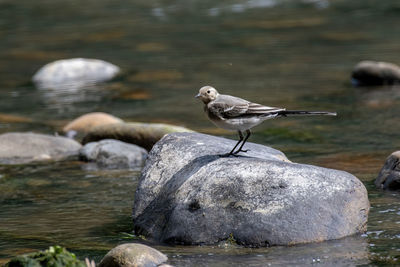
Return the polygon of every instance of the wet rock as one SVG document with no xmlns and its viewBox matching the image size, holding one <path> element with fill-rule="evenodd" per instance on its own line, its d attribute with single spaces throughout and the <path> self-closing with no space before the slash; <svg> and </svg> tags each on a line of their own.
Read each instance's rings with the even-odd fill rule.
<svg viewBox="0 0 400 267">
<path fill-rule="evenodd" d="M 367 61 L 362 61 L 356 65 L 352 73 L 352 80 L 355 86 L 361 86 L 376 85 L 395 84 L 400 84 L 400 67 L 394 64 L 385 62 Z"/>
<path fill-rule="evenodd" d="M 58 60 L 47 64 L 38 70 L 34 75 L 32 79 L 35 84 L 40 88 L 57 88 L 65 84 L 74 84 L 78 87 L 88 83 L 93 83 L 104 82 L 112 79 L 117 76 L 120 71 L 120 68 L 112 64 L 102 60 L 97 59 L 74 58 L 68 59 Z"/>
<path fill-rule="evenodd" d="M 95 127 L 85 135 L 82 141 L 84 145 L 89 142 L 93 142 L 98 141 L 104 139 L 114 139 L 129 143 L 135 144 L 148 150 L 150 150 L 155 143 L 159 140 L 166 134 L 174 132 L 193 132 L 186 128 L 178 126 L 166 124 L 156 123 L 146 123 L 132 122 L 130 123 L 123 123 L 111 124 Z"/>
<path fill-rule="evenodd" d="M 63 160 L 71 157 L 78 156 L 81 145 L 77 142 L 68 138 L 42 134 L 28 133 L 6 133 L 0 135 L 0 164 L 20 164 L 39 161 L 58 160 Z"/>
<path fill-rule="evenodd" d="M 249 143 L 244 147 L 251 150 L 236 157 L 220 157 L 220 155 L 229 152 L 236 141 L 195 133 L 174 133 L 166 136 L 157 143 L 150 152 L 141 175 L 135 196 L 133 219 L 136 234 L 141 234 L 161 242 L 192 244 L 214 244 L 230 238 L 245 246 L 287 245 L 335 239 L 365 231 L 369 209 L 369 203 L 365 187 L 356 177 L 346 172 L 309 165 L 299 164 L 288 161 L 282 152 L 265 146 Z"/>
<path fill-rule="evenodd" d="M 157 266 L 167 261 L 168 260 L 167 256 L 157 250 L 145 245 L 140 244 L 136 243 L 129 243 L 127 244 L 119 245 L 108 252 L 101 261 L 98 267 L 148 267 Z"/>
<path fill-rule="evenodd" d="M 94 162 L 98 168 L 103 169 L 136 169 L 142 167 L 146 158 L 148 154 L 146 150 L 138 146 L 131 144 L 125 143 L 117 140 L 108 139 L 97 142 L 91 142 L 86 144 L 80 151 L 80 158 L 86 161 Z"/>
<path fill-rule="evenodd" d="M 89 132 L 93 128 L 97 126 L 123 122 L 123 120 L 112 115 L 106 113 L 100 112 L 94 112 L 92 113 L 85 114 L 75 119 L 69 123 L 63 128 L 63 132 L 70 138 L 74 137 L 75 135 L 79 133 L 83 134 Z"/>
<path fill-rule="evenodd" d="M 375 181 L 375 185 L 379 188 L 381 188 L 387 190 L 399 190 L 400 188 L 400 165 L 399 167 L 400 159 L 400 151 L 396 151 L 391 154 L 386 160 Z"/>
</svg>

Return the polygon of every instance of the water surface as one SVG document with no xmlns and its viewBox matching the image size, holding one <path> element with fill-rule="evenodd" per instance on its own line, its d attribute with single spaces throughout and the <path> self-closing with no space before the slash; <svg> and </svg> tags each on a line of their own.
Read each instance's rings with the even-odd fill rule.
<svg viewBox="0 0 400 267">
<path fill-rule="evenodd" d="M 281 150 L 293 161 L 346 170 L 361 179 L 368 189 L 371 208 L 367 234 L 323 243 L 283 248 L 248 249 L 233 247 L 173 247 L 157 244 L 151 244 L 167 254 L 176 266 L 253 266 L 324 263 L 334 265 L 348 265 L 377 264 L 383 261 L 394 262 L 400 255 L 400 208 L 398 192 L 382 192 L 374 188 L 372 182 L 387 156 L 400 146 L 399 137 L 400 87 L 352 88 L 349 78 L 352 68 L 358 61 L 368 59 L 400 63 L 400 5 L 398 1 L 326 0 L 170 1 L 76 1 L 24 0 L 18 1 L 2 0 L 0 7 L 0 133 L 14 131 L 57 132 L 68 121 L 87 112 L 98 111 L 108 112 L 127 121 L 166 122 L 185 126 L 201 132 L 236 138 L 234 134 L 216 129 L 202 113 L 202 106 L 193 97 L 202 85 L 214 85 L 221 93 L 234 94 L 263 104 L 291 109 L 308 109 L 338 111 L 338 118 L 286 118 L 267 122 L 255 129 L 251 141 L 268 145 Z M 111 248 L 120 243 L 132 241 L 130 214 L 139 172 L 89 171 L 78 162 L 64 163 L 7 167 L 0 167 L 0 260 L 5 261 L 12 256 L 56 244 L 66 246 L 81 257 L 88 256 L 98 261 Z M 35 88 L 30 79 L 36 70 L 50 61 L 73 57 L 99 58 L 120 66 L 124 71 L 123 77 L 106 84 L 60 90 Z"/>
</svg>

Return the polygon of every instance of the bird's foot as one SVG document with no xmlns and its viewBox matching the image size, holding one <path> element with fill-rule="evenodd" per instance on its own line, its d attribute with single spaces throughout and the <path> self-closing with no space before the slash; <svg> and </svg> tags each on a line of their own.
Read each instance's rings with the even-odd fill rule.
<svg viewBox="0 0 400 267">
<path fill-rule="evenodd" d="M 244 152 L 245 153 L 251 150 L 245 150 L 239 149 L 239 150 L 232 152 L 232 151 L 228 153 L 219 155 L 219 157 L 231 157 L 229 156 L 239 157 L 238 153 L 240 152 Z"/>
<path fill-rule="evenodd" d="M 251 150 L 244 150 L 240 149 L 232 153 L 234 156 L 238 156 L 236 155 L 240 152 L 244 152 L 245 153 Z"/>
<path fill-rule="evenodd" d="M 233 156 L 237 157 L 238 156 L 232 153 L 225 153 L 227 154 L 222 154 L 218 156 L 222 158 L 227 157 Z"/>
</svg>

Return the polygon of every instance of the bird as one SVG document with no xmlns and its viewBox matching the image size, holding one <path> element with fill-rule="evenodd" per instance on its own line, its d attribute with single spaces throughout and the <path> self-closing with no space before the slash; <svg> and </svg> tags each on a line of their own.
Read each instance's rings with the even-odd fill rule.
<svg viewBox="0 0 400 267">
<path fill-rule="evenodd" d="M 198 94 L 194 97 L 201 100 L 204 104 L 204 110 L 208 117 L 216 126 L 224 129 L 237 131 L 239 136 L 239 140 L 230 152 L 225 156 L 236 156 L 240 152 L 246 152 L 249 150 L 243 150 L 244 145 L 251 135 L 250 129 L 260 124 L 264 121 L 270 119 L 295 115 L 302 115 L 306 116 L 313 115 L 319 115 L 336 116 L 337 112 L 317 111 L 291 110 L 287 110 L 284 108 L 272 107 L 259 104 L 237 97 L 229 95 L 219 94 L 215 88 L 207 85 L 200 88 Z M 245 131 L 247 136 L 242 135 Z M 241 143 L 240 148 L 236 149 L 239 145 Z"/>
</svg>

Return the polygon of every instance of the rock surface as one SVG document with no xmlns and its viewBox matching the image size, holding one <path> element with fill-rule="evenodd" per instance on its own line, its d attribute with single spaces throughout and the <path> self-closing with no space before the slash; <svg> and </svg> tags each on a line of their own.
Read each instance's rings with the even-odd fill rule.
<svg viewBox="0 0 400 267">
<path fill-rule="evenodd" d="M 86 161 L 95 162 L 96 166 L 101 169 L 137 169 L 142 167 L 148 154 L 146 150 L 138 146 L 131 144 L 126 143 L 116 140 L 109 139 L 105 139 L 98 142 L 91 142 L 86 144 L 80 151 L 80 158 Z"/>
<path fill-rule="evenodd" d="M 136 233 L 141 234 L 158 241 L 164 242 L 190 244 L 213 244 L 229 238 L 242 245 L 251 246 L 287 245 L 335 239 L 365 231 L 369 209 L 369 203 L 365 187 L 356 177 L 346 172 L 290 162 L 281 152 L 265 146 L 249 143 L 245 145 L 245 149 L 250 149 L 249 153 L 242 153 L 240 157 L 220 157 L 219 155 L 229 152 L 236 141 L 195 133 L 174 133 L 166 136 L 157 143 L 150 152 L 141 175 L 135 197 L 133 213 L 133 220 Z"/>
<path fill-rule="evenodd" d="M 71 83 L 82 84 L 93 82 L 95 83 L 100 82 L 104 82 L 113 79 L 120 72 L 120 68 L 112 64 L 102 60 L 97 59 L 74 58 L 68 59 L 58 60 L 47 64 L 38 70 L 34 75 L 32 79 L 34 83 L 41 87 L 45 88 L 52 87 L 56 88 L 60 85 Z"/>
<path fill-rule="evenodd" d="M 135 144 L 148 150 L 150 150 L 157 141 L 159 140 L 166 134 L 174 132 L 193 132 L 186 128 L 178 126 L 166 124 L 156 123 L 146 123 L 132 122 L 130 123 L 123 123 L 111 124 L 95 127 L 85 135 L 82 141 L 83 144 L 90 142 L 98 141 L 104 139 L 114 139 L 129 143 Z"/>
<path fill-rule="evenodd" d="M 376 85 L 393 84 L 400 83 L 400 67 L 394 64 L 385 62 L 367 61 L 362 61 L 356 65 L 352 73 L 352 78 L 355 85 L 360 86 Z"/>
<path fill-rule="evenodd" d="M 77 142 L 68 138 L 41 134 L 29 133 L 6 133 L 0 135 L 0 164 L 21 164 L 38 161 L 61 160 L 78 155 L 81 145 Z"/>
<path fill-rule="evenodd" d="M 63 132 L 69 137 L 73 137 L 76 133 L 86 133 L 90 131 L 93 127 L 104 125 L 116 123 L 122 123 L 123 120 L 112 115 L 106 113 L 100 112 L 94 112 L 92 113 L 85 114 L 75 119 L 69 123 L 63 128 Z"/>
<path fill-rule="evenodd" d="M 391 154 L 386 160 L 384 165 L 380 171 L 375 181 L 375 185 L 380 188 L 387 190 L 396 190 L 400 189 L 400 165 L 399 167 L 400 159 L 400 151 L 396 151 Z"/>
<path fill-rule="evenodd" d="M 99 264 L 99 267 L 148 267 L 157 266 L 168 260 L 167 256 L 157 250 L 145 245 L 140 244 L 136 243 L 129 243 L 127 244 L 119 245 L 108 252 L 104 257 Z"/>
</svg>

